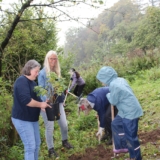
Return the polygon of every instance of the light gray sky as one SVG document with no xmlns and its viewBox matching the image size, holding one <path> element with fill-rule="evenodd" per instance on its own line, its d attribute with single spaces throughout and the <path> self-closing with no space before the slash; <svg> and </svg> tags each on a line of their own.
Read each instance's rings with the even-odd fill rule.
<svg viewBox="0 0 160 160">
<path fill-rule="evenodd" d="M 104 9 L 109 8 L 115 4 L 115 3 L 119 1 L 120 0 L 104 0 L 104 2 L 103 7 L 96 8 L 96 9 L 92 7 L 92 8 L 86 5 L 79 5 L 75 7 L 68 7 L 63 8 L 64 11 L 72 17 L 79 18 L 94 18 L 98 17 L 98 16 Z M 65 33 L 69 28 L 74 27 L 78 28 L 81 27 L 85 27 L 82 24 L 76 21 L 64 21 L 62 22 L 58 22 L 57 24 L 58 32 L 58 36 L 59 40 L 58 45 L 63 45 L 65 41 Z M 18 2 L 18 0 L 3 0 L 0 3 L 2 7 L 2 9 L 9 8 L 9 6 L 11 3 Z M 33 3 L 39 4 L 38 3 L 41 1 L 39 0 L 33 0 L 32 4 Z M 85 25 L 87 22 L 87 20 L 81 20 Z M 45 0 L 40 0 L 43 2 L 45 2 Z"/>
<path fill-rule="evenodd" d="M 119 1 L 120 0 L 106 0 L 106 3 L 102 6 L 104 7 L 97 8 L 97 9 L 89 7 L 86 5 L 82 5 L 75 7 L 74 7 L 67 12 L 72 13 L 74 14 L 74 17 L 89 18 L 94 18 L 98 17 L 98 16 L 104 9 L 109 8 L 115 4 L 115 3 Z M 76 21 L 69 21 L 67 22 L 59 22 L 57 26 L 59 30 L 59 32 L 58 36 L 60 40 L 58 44 L 61 45 L 63 45 L 65 41 L 65 33 L 69 28 L 73 27 L 77 28 L 82 27 L 86 27 L 83 25 L 79 22 L 79 23 Z M 79 20 L 81 21 L 85 24 L 87 24 L 87 20 Z"/>
</svg>

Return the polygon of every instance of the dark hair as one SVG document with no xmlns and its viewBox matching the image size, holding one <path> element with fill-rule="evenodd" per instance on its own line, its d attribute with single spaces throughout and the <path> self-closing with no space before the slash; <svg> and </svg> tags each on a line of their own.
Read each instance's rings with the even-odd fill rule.
<svg viewBox="0 0 160 160">
<path fill-rule="evenodd" d="M 80 76 L 80 74 L 73 68 L 70 69 L 76 74 L 76 78 L 79 78 Z"/>
<path fill-rule="evenodd" d="M 21 73 L 24 75 L 28 75 L 26 76 L 32 75 L 30 73 L 31 69 L 38 67 L 40 68 L 42 66 L 35 60 L 29 60 L 25 65 L 23 68 Z"/>
<path fill-rule="evenodd" d="M 74 72 L 77 71 L 73 68 L 70 69 Z"/>
</svg>

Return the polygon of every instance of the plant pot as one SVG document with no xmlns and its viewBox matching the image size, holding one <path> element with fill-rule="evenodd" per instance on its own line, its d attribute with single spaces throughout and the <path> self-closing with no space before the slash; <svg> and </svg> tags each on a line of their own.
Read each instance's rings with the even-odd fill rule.
<svg viewBox="0 0 160 160">
<path fill-rule="evenodd" d="M 59 103 L 53 103 L 55 104 L 51 103 L 53 104 L 49 104 L 52 108 L 47 107 L 45 110 L 46 110 L 46 114 L 47 114 L 48 121 L 55 121 L 60 119 L 60 112 L 59 107 Z"/>
</svg>

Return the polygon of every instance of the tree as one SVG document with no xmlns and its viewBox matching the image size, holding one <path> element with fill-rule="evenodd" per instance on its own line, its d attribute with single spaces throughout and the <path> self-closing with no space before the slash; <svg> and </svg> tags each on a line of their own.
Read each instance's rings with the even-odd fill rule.
<svg viewBox="0 0 160 160">
<path fill-rule="evenodd" d="M 139 27 L 136 31 L 134 36 L 132 44 L 137 47 L 141 48 L 142 49 L 146 52 L 146 49 L 154 49 L 155 47 L 159 47 L 160 39 L 159 32 L 160 34 L 160 9 L 155 7 L 149 7 L 147 10 L 146 14 Z"/>
<path fill-rule="evenodd" d="M 159 5 L 160 1 L 160 0 L 149 0 L 149 2 L 150 2 L 152 6 L 156 6 Z"/>
<path fill-rule="evenodd" d="M 16 10 L 15 12 L 11 13 L 16 16 L 14 17 L 13 21 L 9 24 L 5 24 L 5 21 L 2 17 L 1 22 L 1 28 L 7 28 L 5 36 L 2 40 L 0 46 L 0 77 L 2 74 L 2 59 L 4 54 L 4 50 L 7 45 L 8 45 L 9 41 L 11 38 L 16 27 L 17 27 L 18 23 L 23 22 L 30 21 L 34 22 L 38 20 L 50 19 L 54 21 L 57 21 L 57 19 L 64 18 L 66 18 L 63 20 L 73 20 L 80 21 L 75 18 L 71 18 L 73 17 L 63 11 L 60 7 L 72 7 L 81 3 L 88 5 L 93 6 L 93 2 L 91 5 L 91 3 L 87 4 L 86 2 L 82 0 L 83 1 L 62 0 L 56 1 L 50 0 L 46 1 L 46 3 L 39 2 L 38 4 L 33 4 L 34 0 L 21 0 L 19 5 L 17 5 L 18 11 Z M 26 19 L 23 16 L 24 14 L 30 7 L 33 11 L 35 15 L 35 17 L 34 18 Z M 50 16 L 47 14 L 42 14 L 42 10 L 46 10 L 45 9 L 52 11 L 52 15 Z M 9 14 L 11 14 L 9 11 L 3 11 Z M 101 4 L 102 2 L 101 0 L 97 1 Z"/>
<path fill-rule="evenodd" d="M 132 40 L 134 33 L 138 26 L 137 25 L 138 20 L 139 20 L 142 15 L 137 5 L 132 3 L 132 0 L 120 0 L 112 7 L 103 11 L 97 18 L 91 21 L 90 25 L 95 32 L 89 31 L 89 29 L 84 27 L 83 32 L 79 32 L 75 39 L 74 44 L 77 47 L 75 52 L 79 52 L 78 53 L 76 57 L 80 63 L 81 61 L 90 62 L 92 56 L 94 55 L 94 58 L 98 58 L 101 63 L 104 59 L 104 56 L 108 57 L 109 54 L 123 54 L 128 51 L 129 44 Z M 67 42 L 66 45 L 72 45 L 67 38 Z M 112 46 L 117 45 L 114 47 Z"/>
<path fill-rule="evenodd" d="M 36 23 L 30 22 L 31 21 L 26 21 L 17 25 L 8 44 L 5 49 L 5 54 L 3 55 L 2 64 L 2 73 L 4 78 L 8 80 L 14 81 L 17 76 L 19 76 L 21 70 L 25 63 L 30 59 L 35 59 L 42 64 L 43 64 L 44 59 L 45 55 L 48 50 L 55 50 L 57 47 L 57 40 L 56 35 L 57 37 L 57 32 L 55 28 L 55 24 L 54 21 L 48 20 L 44 20 L 36 21 Z M 23 18 L 27 19 L 32 18 L 34 18 L 34 12 L 30 9 L 29 9 L 23 14 Z M 6 15 L 6 23 L 8 24 L 13 21 L 13 16 L 11 15 Z M 5 33 L 5 28 L 3 29 Z"/>
</svg>

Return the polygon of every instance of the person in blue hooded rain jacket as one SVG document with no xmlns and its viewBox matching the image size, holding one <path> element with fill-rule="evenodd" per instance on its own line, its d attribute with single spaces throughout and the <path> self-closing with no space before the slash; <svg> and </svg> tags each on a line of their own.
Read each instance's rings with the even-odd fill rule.
<svg viewBox="0 0 160 160">
<path fill-rule="evenodd" d="M 139 102 L 128 83 L 127 82 L 124 78 L 120 78 L 117 73 L 112 67 L 108 66 L 103 66 L 98 72 L 96 78 L 102 83 L 109 86 L 110 93 L 106 94 L 107 98 L 111 104 L 116 106 L 118 110 L 118 114 L 117 115 L 114 119 L 111 124 L 113 137 L 114 138 L 115 148 L 114 152 L 117 153 L 125 152 L 126 150 L 123 148 L 127 147 L 130 155 L 130 158 L 126 160 L 142 160 L 141 156 L 140 145 L 137 134 L 138 130 L 138 123 L 139 117 L 143 115 L 142 107 L 141 106 Z"/>
<path fill-rule="evenodd" d="M 99 87 L 87 95 L 87 98 L 81 98 L 78 104 L 79 110 L 80 111 L 85 111 L 86 114 L 88 114 L 92 109 L 96 111 L 98 115 L 99 121 L 99 129 L 96 135 L 96 136 L 100 135 L 103 139 L 102 134 L 103 130 L 105 130 L 105 138 L 109 139 L 108 140 L 107 144 L 112 144 L 112 139 L 111 122 L 111 106 L 107 98 L 106 99 L 106 94 L 109 93 L 109 88 L 107 87 Z M 115 106 L 115 115 L 117 114 L 117 110 Z"/>
</svg>

